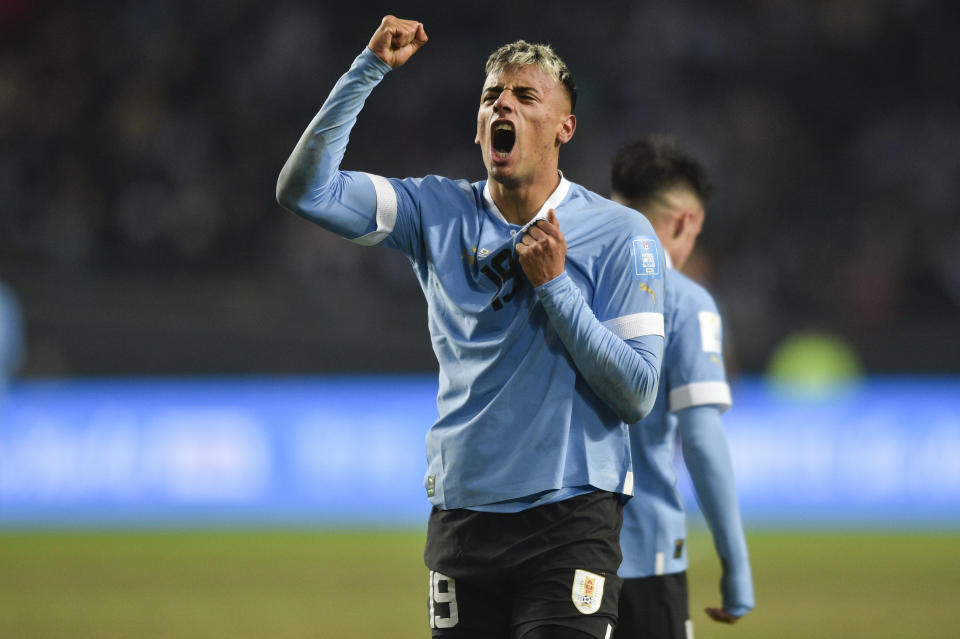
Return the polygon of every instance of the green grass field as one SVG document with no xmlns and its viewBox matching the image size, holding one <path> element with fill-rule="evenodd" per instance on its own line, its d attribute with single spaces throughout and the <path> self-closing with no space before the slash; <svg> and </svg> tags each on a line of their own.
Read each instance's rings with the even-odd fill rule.
<svg viewBox="0 0 960 639">
<path fill-rule="evenodd" d="M 0 531 L 0 637 L 5 639 L 298 638 L 399 639 L 427 637 L 425 601 L 427 578 L 421 559 L 423 536 L 421 532 L 257 532 L 20 533 Z M 960 533 L 921 534 L 791 533 L 754 531 L 749 537 L 759 607 L 733 628 L 711 622 L 701 610 L 717 603 L 718 566 L 707 536 L 700 532 L 691 537 L 691 605 L 697 639 L 723 638 L 952 638 L 958 636 L 952 608 L 960 597 Z"/>
</svg>

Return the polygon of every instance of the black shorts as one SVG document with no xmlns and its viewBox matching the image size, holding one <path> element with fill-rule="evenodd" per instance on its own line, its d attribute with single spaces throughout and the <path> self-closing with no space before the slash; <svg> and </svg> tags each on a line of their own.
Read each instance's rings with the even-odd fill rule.
<svg viewBox="0 0 960 639">
<path fill-rule="evenodd" d="M 620 601 L 620 617 L 616 632 L 616 639 L 685 639 L 692 636 L 692 623 L 689 618 L 689 605 L 686 572 L 640 578 L 624 579 Z"/>
<path fill-rule="evenodd" d="M 448 510 L 433 509 L 429 520 L 424 562 L 430 570 L 429 617 L 433 637 L 519 638 L 536 627 L 547 625 L 567 626 L 601 639 L 609 638 L 616 623 L 621 579 L 615 574 L 622 558 L 618 541 L 622 524 L 622 502 L 619 496 L 608 492 L 595 492 L 516 513 L 487 513 L 462 509 Z"/>
</svg>

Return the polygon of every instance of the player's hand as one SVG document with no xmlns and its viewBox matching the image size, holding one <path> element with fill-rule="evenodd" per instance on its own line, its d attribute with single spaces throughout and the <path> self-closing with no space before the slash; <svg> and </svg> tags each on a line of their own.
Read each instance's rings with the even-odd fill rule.
<svg viewBox="0 0 960 639">
<path fill-rule="evenodd" d="M 402 66 L 422 46 L 427 42 L 428 38 L 421 22 L 400 19 L 388 14 L 383 19 L 380 25 L 371 38 L 368 47 L 382 60 L 394 68 Z"/>
<path fill-rule="evenodd" d="M 546 220 L 539 220 L 527 230 L 516 246 L 518 260 L 529 281 L 536 287 L 546 283 L 562 274 L 565 268 L 565 256 L 567 249 L 565 239 L 560 230 L 554 210 L 550 209 Z"/>
<path fill-rule="evenodd" d="M 741 618 L 731 614 L 725 610 L 718 608 L 711 608 L 709 607 L 704 610 L 713 620 L 721 623 L 732 624 L 736 623 Z"/>
</svg>

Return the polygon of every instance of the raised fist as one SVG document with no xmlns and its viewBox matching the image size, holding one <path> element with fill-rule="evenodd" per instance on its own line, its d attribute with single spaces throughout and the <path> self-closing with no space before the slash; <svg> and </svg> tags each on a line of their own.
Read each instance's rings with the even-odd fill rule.
<svg viewBox="0 0 960 639">
<path fill-rule="evenodd" d="M 388 14 L 383 19 L 380 25 L 369 41 L 368 46 L 379 58 L 394 68 L 401 67 L 422 46 L 427 42 L 428 38 L 421 22 L 400 19 Z"/>
</svg>

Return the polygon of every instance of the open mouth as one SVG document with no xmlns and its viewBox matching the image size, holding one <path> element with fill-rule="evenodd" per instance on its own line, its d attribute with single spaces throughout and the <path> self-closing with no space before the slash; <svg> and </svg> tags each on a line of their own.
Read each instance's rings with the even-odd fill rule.
<svg viewBox="0 0 960 639">
<path fill-rule="evenodd" d="M 516 136 L 512 123 L 506 122 L 500 122 L 494 124 L 492 136 L 492 146 L 494 154 L 500 157 L 507 157 L 515 144 Z"/>
</svg>

